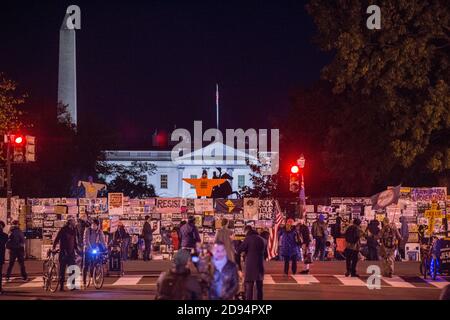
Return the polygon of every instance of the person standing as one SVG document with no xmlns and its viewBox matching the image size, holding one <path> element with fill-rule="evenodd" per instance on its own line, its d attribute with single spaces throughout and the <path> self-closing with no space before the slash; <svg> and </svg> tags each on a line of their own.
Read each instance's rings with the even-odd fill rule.
<svg viewBox="0 0 450 320">
<path fill-rule="evenodd" d="M 394 223 L 390 223 L 390 221 L 386 216 L 383 221 L 383 227 L 380 233 L 381 246 L 380 250 L 380 254 L 382 258 L 382 275 L 385 277 L 392 277 L 394 270 L 396 243 L 402 240 L 401 236 L 399 232 Z"/>
<path fill-rule="evenodd" d="M 358 256 L 360 249 L 360 240 L 362 236 L 363 238 L 364 233 L 360 227 L 361 220 L 357 218 L 353 220 L 353 224 L 348 227 L 345 233 L 346 247 L 345 251 L 346 263 L 346 271 L 345 276 L 359 277 L 356 271 L 357 264 L 358 260 Z"/>
<path fill-rule="evenodd" d="M 125 227 L 122 222 L 119 222 L 118 228 L 117 229 L 114 233 L 113 238 L 113 243 L 118 243 L 120 244 L 121 254 L 121 260 L 123 261 L 127 261 L 128 257 L 129 245 L 131 237 L 127 231 L 126 231 Z"/>
<path fill-rule="evenodd" d="M 296 275 L 297 269 L 297 249 L 300 241 L 297 233 L 293 225 L 293 220 L 288 218 L 285 229 L 281 237 L 281 255 L 284 261 L 284 274 L 288 276 L 289 266 L 289 262 L 292 261 L 292 273 Z"/>
<path fill-rule="evenodd" d="M 3 231 L 5 227 L 5 223 L 2 221 L 0 221 L 0 295 L 3 294 L 2 284 L 3 272 L 3 266 L 5 259 L 6 244 L 8 240 L 8 235 L 5 233 Z"/>
<path fill-rule="evenodd" d="M 216 241 L 213 248 L 213 256 L 212 263 L 213 267 L 209 290 L 209 300 L 232 300 L 238 292 L 239 286 L 239 279 L 237 265 L 233 261 L 229 260 L 225 244 L 220 241 Z"/>
<path fill-rule="evenodd" d="M 379 221 L 377 220 L 371 220 L 368 225 L 367 230 L 367 236 L 368 256 L 368 260 L 371 261 L 378 261 L 378 238 L 380 230 L 379 227 Z"/>
<path fill-rule="evenodd" d="M 94 262 L 90 253 L 91 249 L 97 249 L 102 251 L 106 249 L 106 244 L 105 240 L 104 235 L 100 227 L 100 221 L 97 219 L 93 219 L 90 227 L 86 228 L 84 236 L 84 255 L 83 278 L 83 282 L 84 288 L 86 288 L 87 272 L 89 271 L 92 277 L 93 268 L 92 270 L 93 262 Z"/>
<path fill-rule="evenodd" d="M 8 240 L 6 244 L 6 248 L 10 250 L 10 258 L 6 276 L 7 281 L 10 281 L 10 276 L 16 260 L 18 261 L 20 268 L 21 275 L 23 280 L 26 281 L 28 278 L 25 267 L 24 259 L 25 257 L 25 240 L 23 232 L 19 228 L 19 222 L 16 220 L 12 222 L 12 226 L 10 230 L 10 234 Z"/>
<path fill-rule="evenodd" d="M 314 258 L 318 258 L 319 256 L 320 261 L 324 261 L 325 259 L 325 253 L 327 234 L 327 224 L 325 223 L 323 214 L 320 214 L 317 220 L 313 223 L 312 228 L 312 234 L 315 241 L 315 247 Z"/>
<path fill-rule="evenodd" d="M 215 241 L 218 242 L 218 241 L 224 244 L 228 260 L 234 263 L 235 261 L 235 252 L 234 247 L 232 241 L 233 233 L 228 227 L 228 225 L 229 221 L 225 218 L 221 220 L 221 221 L 222 228 L 216 231 Z"/>
<path fill-rule="evenodd" d="M 180 230 L 181 236 L 181 248 L 186 250 L 190 252 L 195 249 L 196 249 L 197 244 L 201 241 L 197 227 L 195 225 L 195 217 L 193 216 L 189 216 L 188 221 L 187 223 L 182 226 Z"/>
<path fill-rule="evenodd" d="M 245 283 L 245 290 L 246 300 L 253 300 L 253 288 L 256 282 L 257 294 L 257 300 L 263 300 L 264 261 L 264 251 L 266 248 L 265 240 L 250 226 L 246 226 L 245 229 L 246 236 L 244 240 L 237 251 L 238 254 L 246 253 L 245 264 L 245 275 L 244 279 Z"/>
<path fill-rule="evenodd" d="M 179 250 L 180 246 L 180 242 L 179 229 L 178 227 L 174 227 L 171 232 L 170 235 L 172 243 L 173 249 L 175 251 Z"/>
<path fill-rule="evenodd" d="M 402 216 L 400 218 L 401 225 L 400 234 L 402 239 L 399 243 L 398 251 L 402 259 L 406 259 L 405 251 L 405 247 L 408 241 L 409 237 L 409 229 L 406 217 Z"/>
<path fill-rule="evenodd" d="M 152 227 L 150 223 L 150 216 L 149 215 L 145 216 L 145 222 L 143 227 L 142 236 L 144 240 L 145 246 L 143 257 L 144 261 L 148 261 L 152 259 L 151 253 L 151 249 L 153 237 L 153 232 L 156 230 L 152 228 Z"/>
<path fill-rule="evenodd" d="M 65 275 L 67 266 L 76 265 L 76 252 L 78 251 L 77 236 L 74 219 L 69 219 L 64 227 L 59 230 L 53 244 L 53 251 L 59 243 L 60 252 L 59 253 L 59 265 L 60 287 L 60 291 L 64 291 Z M 76 288 L 72 288 L 73 291 Z"/>
<path fill-rule="evenodd" d="M 311 255 L 309 251 L 309 247 L 311 242 L 310 232 L 308 226 L 306 225 L 305 224 L 303 219 L 301 219 L 298 225 L 298 232 L 300 239 L 300 243 L 302 252 L 303 264 L 304 265 L 303 270 L 300 274 L 308 274 L 311 261 Z"/>
</svg>

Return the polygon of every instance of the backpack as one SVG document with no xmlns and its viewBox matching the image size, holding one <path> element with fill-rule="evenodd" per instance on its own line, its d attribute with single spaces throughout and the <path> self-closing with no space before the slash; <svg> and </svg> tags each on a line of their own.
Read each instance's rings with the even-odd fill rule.
<svg viewBox="0 0 450 320">
<path fill-rule="evenodd" d="M 313 225 L 313 236 L 319 238 L 321 238 L 325 236 L 325 231 L 323 226 L 322 225 L 322 224 L 317 223 Z"/>
<path fill-rule="evenodd" d="M 346 231 L 345 234 L 345 239 L 347 243 L 353 244 L 357 243 L 358 239 L 358 231 L 356 227 L 354 226 L 349 226 Z"/>
<path fill-rule="evenodd" d="M 395 235 L 394 230 L 390 227 L 387 228 L 389 229 L 385 232 L 384 232 L 382 240 L 383 245 L 387 248 L 394 248 L 395 244 Z"/>
<path fill-rule="evenodd" d="M 180 274 L 174 273 L 172 270 L 168 272 L 167 271 L 166 275 L 162 281 L 159 291 L 156 297 L 157 300 L 187 300 L 188 298 L 186 295 L 186 286 L 185 284 L 189 273 Z"/>
</svg>

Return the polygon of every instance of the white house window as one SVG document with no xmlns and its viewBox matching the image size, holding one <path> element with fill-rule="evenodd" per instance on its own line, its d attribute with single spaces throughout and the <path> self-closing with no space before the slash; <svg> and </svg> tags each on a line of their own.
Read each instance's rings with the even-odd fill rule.
<svg viewBox="0 0 450 320">
<path fill-rule="evenodd" d="M 245 175 L 238 175 L 238 186 L 239 188 L 243 188 L 245 185 Z"/>
<path fill-rule="evenodd" d="M 168 189 L 168 175 L 166 174 L 161 174 L 160 177 L 160 189 Z"/>
<path fill-rule="evenodd" d="M 197 179 L 197 175 L 190 175 L 190 178 L 193 179 Z M 195 187 L 196 186 L 192 185 L 191 184 L 190 189 L 195 189 Z"/>
</svg>

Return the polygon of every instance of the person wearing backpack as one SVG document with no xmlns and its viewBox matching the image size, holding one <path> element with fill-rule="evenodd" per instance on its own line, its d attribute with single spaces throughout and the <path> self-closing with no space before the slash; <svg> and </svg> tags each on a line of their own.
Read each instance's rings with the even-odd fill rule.
<svg viewBox="0 0 450 320">
<path fill-rule="evenodd" d="M 383 221 L 383 227 L 380 233 L 380 239 L 381 245 L 380 250 L 380 254 L 382 258 L 382 275 L 385 277 L 392 277 L 394 270 L 395 253 L 397 244 L 402 238 L 397 228 L 394 223 L 390 223 L 389 219 L 386 216 Z"/>
<path fill-rule="evenodd" d="M 360 240 L 364 235 L 364 233 L 360 227 L 361 220 L 357 218 L 353 220 L 353 224 L 348 227 L 345 233 L 346 247 L 344 252 L 346 259 L 346 271 L 345 276 L 358 277 L 360 276 L 356 272 L 356 268 L 358 260 L 358 256 L 360 249 Z"/>
<path fill-rule="evenodd" d="M 317 220 L 313 223 L 312 228 L 312 234 L 315 241 L 314 259 L 315 258 L 320 257 L 320 261 L 324 261 L 325 257 L 325 253 L 327 234 L 327 225 L 324 220 L 324 215 L 320 214 Z"/>
<path fill-rule="evenodd" d="M 6 248 L 10 250 L 10 258 L 6 276 L 7 281 L 9 281 L 12 270 L 15 262 L 17 258 L 19 264 L 22 278 L 25 282 L 28 278 L 25 267 L 24 259 L 25 257 L 25 240 L 23 232 L 19 229 L 19 222 L 16 220 L 12 222 L 12 226 L 10 230 L 10 234 L 8 240 L 6 244 Z"/>
<path fill-rule="evenodd" d="M 157 281 L 157 292 L 155 298 L 157 300 L 202 300 L 202 290 L 199 279 L 193 275 L 188 267 L 188 263 L 190 259 L 190 253 L 185 250 L 179 250 L 173 260 L 173 267 L 169 270 L 161 274 Z"/>
</svg>

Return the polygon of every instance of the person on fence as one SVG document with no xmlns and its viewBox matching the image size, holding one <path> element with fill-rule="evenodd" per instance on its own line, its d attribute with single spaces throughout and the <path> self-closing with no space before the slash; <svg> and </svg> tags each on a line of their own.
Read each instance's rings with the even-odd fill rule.
<svg viewBox="0 0 450 320">
<path fill-rule="evenodd" d="M 224 217 L 221 221 L 222 228 L 216 231 L 215 242 L 219 241 L 224 244 L 226 250 L 227 258 L 230 261 L 234 263 L 235 261 L 235 253 L 234 247 L 232 242 L 233 238 L 233 233 L 228 227 L 229 221 L 225 218 Z"/>
<path fill-rule="evenodd" d="M 346 247 L 345 251 L 346 263 L 346 272 L 344 276 L 359 277 L 356 271 L 357 264 L 358 260 L 358 256 L 360 249 L 360 240 L 364 235 L 364 233 L 360 227 L 361 220 L 356 218 L 353 222 L 353 224 L 348 227 L 345 233 Z"/>
<path fill-rule="evenodd" d="M 382 275 L 385 277 L 392 277 L 394 271 L 395 253 L 398 242 L 402 239 L 400 234 L 394 223 L 391 223 L 389 219 L 386 216 L 383 221 L 383 227 L 380 233 L 380 239 L 381 243 L 380 254 L 382 258 Z"/>
<path fill-rule="evenodd" d="M 318 258 L 319 256 L 320 261 L 324 261 L 325 259 L 325 254 L 327 234 L 327 224 L 325 223 L 323 214 L 320 214 L 317 220 L 313 223 L 312 228 L 312 233 L 313 237 L 315 240 L 315 247 L 314 258 Z"/>
<path fill-rule="evenodd" d="M 173 260 L 173 267 L 169 270 L 161 274 L 157 281 L 157 293 L 155 299 L 160 300 L 202 300 L 202 290 L 199 279 L 196 276 L 192 275 L 188 265 L 190 258 L 190 253 L 185 250 L 179 250 Z"/>
<path fill-rule="evenodd" d="M 76 252 L 80 253 L 78 249 L 77 238 L 77 234 L 75 226 L 75 221 L 73 218 L 69 218 L 65 226 L 59 230 L 54 241 L 53 248 L 54 251 L 59 243 L 59 263 L 60 291 L 64 291 L 64 287 L 65 279 L 66 268 L 73 265 L 76 265 Z M 76 288 L 72 288 L 73 291 Z"/>
<path fill-rule="evenodd" d="M 256 282 L 257 294 L 257 300 L 263 300 L 264 261 L 264 250 L 266 250 L 266 245 L 265 241 L 252 227 L 247 225 L 244 230 L 247 235 L 237 251 L 238 254 L 246 253 L 245 264 L 245 274 L 244 278 L 245 284 L 245 290 L 246 300 L 253 300 L 253 288 Z"/>
<path fill-rule="evenodd" d="M 5 227 L 5 223 L 2 221 L 0 221 L 0 295 L 3 294 L 2 284 L 3 272 L 3 265 L 5 261 L 5 258 L 6 244 L 8 240 L 8 235 L 5 233 L 3 231 Z"/>
<path fill-rule="evenodd" d="M 289 266 L 289 262 L 292 261 L 292 273 L 296 275 L 297 269 L 297 249 L 300 243 L 298 234 L 293 226 L 294 221 L 292 219 L 288 219 L 286 225 L 285 229 L 281 237 L 281 249 L 280 253 L 283 258 L 284 262 L 284 274 L 288 276 Z"/>
<path fill-rule="evenodd" d="M 220 241 L 216 241 L 213 248 L 212 271 L 212 278 L 210 282 L 209 293 L 209 300 L 232 300 L 238 292 L 239 286 L 239 282 L 238 269 L 236 264 L 228 258 L 228 254 L 224 243 Z"/>
<path fill-rule="evenodd" d="M 310 232 L 308 227 L 305 223 L 303 219 L 302 218 L 299 222 L 298 226 L 298 233 L 300 238 L 300 242 L 303 264 L 303 271 L 301 271 L 301 274 L 308 274 L 309 272 L 310 265 L 312 261 L 311 257 L 311 253 L 309 252 L 309 248 L 311 241 Z"/>
<path fill-rule="evenodd" d="M 6 248 L 10 251 L 9 265 L 7 271 L 6 277 L 7 281 L 10 281 L 10 276 L 16 260 L 18 261 L 22 278 L 25 282 L 28 278 L 28 276 L 25 267 L 24 258 L 25 260 L 25 240 L 23 232 L 19 228 L 19 222 L 16 220 L 12 222 L 12 226 L 10 230 L 10 234 L 8 240 L 6 244 Z"/>
</svg>

